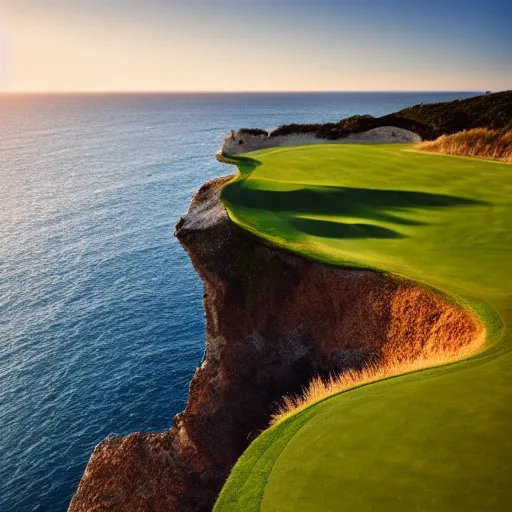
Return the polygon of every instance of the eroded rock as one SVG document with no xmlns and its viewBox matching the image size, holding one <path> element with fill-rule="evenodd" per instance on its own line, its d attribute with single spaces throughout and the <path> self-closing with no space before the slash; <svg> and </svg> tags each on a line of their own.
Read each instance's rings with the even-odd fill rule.
<svg viewBox="0 0 512 512">
<path fill-rule="evenodd" d="M 206 357 L 191 381 L 188 403 L 184 412 L 175 417 L 173 429 L 164 433 L 141 433 L 106 439 L 94 450 L 69 511 L 158 511 L 209 511 L 235 462 L 252 440 L 268 425 L 271 414 L 283 395 L 298 392 L 314 377 L 356 369 L 390 356 L 433 353 L 439 350 L 457 352 L 483 334 L 483 327 L 469 315 L 446 300 L 412 283 L 377 272 L 332 267 L 267 246 L 243 232 L 230 221 L 219 199 L 220 189 L 229 177 L 205 183 L 193 198 L 189 211 L 177 224 L 175 233 L 204 283 L 204 306 L 206 317 Z"/>
</svg>

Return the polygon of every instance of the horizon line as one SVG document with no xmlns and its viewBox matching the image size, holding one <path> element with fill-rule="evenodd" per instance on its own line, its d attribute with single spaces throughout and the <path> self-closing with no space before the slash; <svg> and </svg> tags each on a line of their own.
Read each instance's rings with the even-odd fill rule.
<svg viewBox="0 0 512 512">
<path fill-rule="evenodd" d="M 74 95 L 127 94 L 215 94 L 297 94 L 312 93 L 319 94 L 323 93 L 327 94 L 332 93 L 446 93 L 450 92 L 459 93 L 480 93 L 487 92 L 486 90 L 452 89 L 382 89 L 368 90 L 347 89 L 343 90 L 67 90 L 37 90 L 15 91 L 0 91 L 0 95 Z M 492 93 L 506 91 L 510 89 L 501 89 L 499 90 L 488 90 Z"/>
</svg>

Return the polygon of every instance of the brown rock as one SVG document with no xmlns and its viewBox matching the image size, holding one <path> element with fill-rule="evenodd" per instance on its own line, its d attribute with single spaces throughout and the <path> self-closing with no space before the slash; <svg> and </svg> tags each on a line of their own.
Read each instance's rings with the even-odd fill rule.
<svg viewBox="0 0 512 512">
<path fill-rule="evenodd" d="M 279 400 L 286 394 L 299 392 L 315 375 L 326 376 L 349 369 L 359 369 L 370 362 L 378 362 L 390 357 L 421 357 L 425 352 L 456 351 L 473 342 L 484 330 L 479 323 L 451 303 L 412 283 L 380 273 L 332 267 L 269 247 L 244 233 L 230 221 L 219 199 L 220 188 L 230 178 L 222 178 L 204 184 L 193 198 L 188 214 L 177 223 L 176 234 L 204 283 L 204 307 L 206 314 L 206 357 L 192 379 L 186 411 L 176 416 L 171 431 L 160 434 L 137 434 L 106 439 L 94 450 L 69 511 L 142 511 L 210 511 L 233 465 L 252 440 L 267 426 Z"/>
</svg>

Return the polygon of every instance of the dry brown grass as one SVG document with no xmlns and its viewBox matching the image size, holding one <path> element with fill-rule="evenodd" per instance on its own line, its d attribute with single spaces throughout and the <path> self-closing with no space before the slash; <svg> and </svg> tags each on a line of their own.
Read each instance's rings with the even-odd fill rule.
<svg viewBox="0 0 512 512">
<path fill-rule="evenodd" d="M 429 141 L 423 142 L 415 147 L 420 151 L 441 153 L 451 155 L 466 156 L 490 159 L 495 160 L 512 163 L 512 131 L 492 130 L 485 128 L 474 128 L 476 129 L 466 130 L 450 135 L 444 135 L 433 141 Z"/>
<path fill-rule="evenodd" d="M 312 405 L 341 392 L 366 384 L 387 378 L 419 370 L 443 365 L 464 359 L 477 352 L 485 342 L 486 333 L 484 328 L 469 345 L 458 347 L 454 350 L 448 349 L 430 352 L 408 359 L 403 357 L 392 356 L 384 359 L 380 362 L 368 365 L 359 371 L 349 370 L 337 376 L 333 376 L 326 380 L 317 377 L 312 380 L 301 395 L 288 396 L 284 398 L 277 411 L 271 418 L 272 425 L 280 422 L 298 413 Z"/>
</svg>

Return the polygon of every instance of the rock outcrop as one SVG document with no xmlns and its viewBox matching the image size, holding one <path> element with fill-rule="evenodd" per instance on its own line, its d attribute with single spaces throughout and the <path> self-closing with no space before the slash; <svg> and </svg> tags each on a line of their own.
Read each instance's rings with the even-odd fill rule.
<svg viewBox="0 0 512 512">
<path fill-rule="evenodd" d="M 232 131 L 224 138 L 220 151 L 224 155 L 235 155 L 268 148 L 331 143 L 380 143 L 384 144 L 395 143 L 417 143 L 422 141 L 421 137 L 413 131 L 394 126 L 381 126 L 363 132 L 353 133 L 337 138 L 325 138 L 316 133 L 293 133 L 276 136 L 263 130 L 240 130 Z"/>
<path fill-rule="evenodd" d="M 455 354 L 483 334 L 483 327 L 473 318 L 449 302 L 412 283 L 376 272 L 332 267 L 266 246 L 240 230 L 228 217 L 219 197 L 221 187 L 230 178 L 222 178 L 204 184 L 194 197 L 188 213 L 176 225 L 176 234 L 204 283 L 204 307 L 206 315 L 206 357 L 192 379 L 186 410 L 175 417 L 173 429 L 164 433 L 141 433 L 106 439 L 94 450 L 69 511 L 108 511 L 125 512 L 148 511 L 209 511 L 235 462 L 251 441 L 268 425 L 271 414 L 283 395 L 298 392 L 316 375 L 324 376 L 349 369 L 358 369 L 371 362 L 377 362 L 391 354 L 451 351 Z"/>
</svg>

